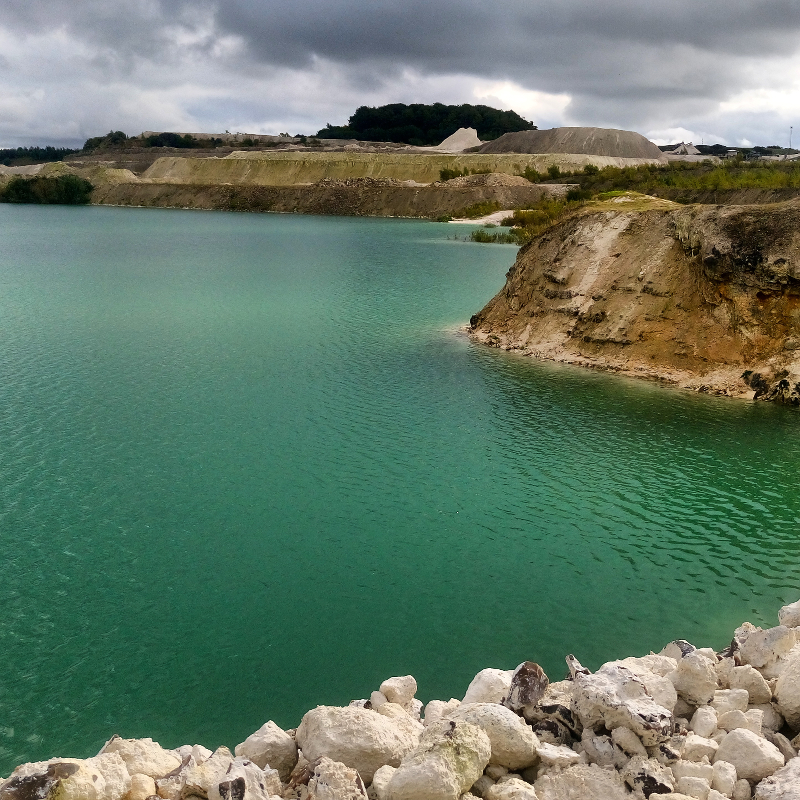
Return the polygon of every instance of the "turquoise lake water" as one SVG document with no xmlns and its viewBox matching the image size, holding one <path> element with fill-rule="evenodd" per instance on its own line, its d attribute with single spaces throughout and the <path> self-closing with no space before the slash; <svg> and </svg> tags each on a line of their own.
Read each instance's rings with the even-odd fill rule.
<svg viewBox="0 0 800 800">
<path fill-rule="evenodd" d="M 237 744 L 268 719 L 292 728 L 308 708 L 367 696 L 385 677 L 410 673 L 418 679 L 420 699 L 460 697 L 477 670 L 538 660 L 554 681 L 565 675 L 564 655 L 572 651 L 585 665 L 660 648 L 676 636 L 720 648 L 742 620 L 772 626 L 780 604 L 800 598 L 800 414 L 790 409 L 705 397 L 570 367 L 540 363 L 471 344 L 458 330 L 502 285 L 517 249 L 452 242 L 455 225 L 410 221 L 100 208 L 0 207 L 0 775 L 25 759 L 91 755 L 115 732 L 127 737 L 152 736 L 167 746 Z"/>
</svg>

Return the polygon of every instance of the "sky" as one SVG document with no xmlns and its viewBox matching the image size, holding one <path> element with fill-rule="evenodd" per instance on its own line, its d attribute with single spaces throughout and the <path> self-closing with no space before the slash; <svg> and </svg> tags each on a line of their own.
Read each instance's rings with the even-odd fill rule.
<svg viewBox="0 0 800 800">
<path fill-rule="evenodd" d="M 796 127 L 791 144 L 800 145 L 800 0 L 403 0 L 0 0 L 0 147 L 35 145 L 80 146 L 86 138 L 119 129 L 132 136 L 145 131 L 280 133 L 313 134 L 327 123 L 343 125 L 358 106 L 392 103 L 473 103 L 514 110 L 540 128 L 583 125 L 636 130 L 659 144 L 684 141 L 738 145 L 789 145 L 790 126 Z"/>
</svg>

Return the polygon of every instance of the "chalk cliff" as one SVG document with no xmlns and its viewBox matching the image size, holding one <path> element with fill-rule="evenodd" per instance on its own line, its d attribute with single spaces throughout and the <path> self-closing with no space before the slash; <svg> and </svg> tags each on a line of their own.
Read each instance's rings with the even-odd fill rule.
<svg viewBox="0 0 800 800">
<path fill-rule="evenodd" d="M 574 363 L 662 380 L 699 391 L 800 403 L 800 201 L 748 206 L 686 206 L 629 193 L 606 201 L 592 203 L 550 228 L 523 248 L 508 274 L 505 286 L 470 322 L 470 333 L 477 341 L 544 359 Z"/>
</svg>

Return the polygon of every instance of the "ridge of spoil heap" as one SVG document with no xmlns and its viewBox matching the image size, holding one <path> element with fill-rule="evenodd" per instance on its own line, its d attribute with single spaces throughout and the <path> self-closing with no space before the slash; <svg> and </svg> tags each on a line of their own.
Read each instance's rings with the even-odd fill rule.
<svg viewBox="0 0 800 800">
<path fill-rule="evenodd" d="M 166 750 L 150 739 L 111 738 L 96 756 L 85 759 L 59 758 L 19 766 L 0 785 L 0 800 L 383 800 L 627 800 L 660 796 L 681 800 L 800 800 L 800 600 L 780 609 L 778 626 L 764 630 L 746 622 L 736 630 L 730 645 L 720 653 L 679 640 L 669 643 L 660 653 L 608 662 L 592 673 L 570 654 L 566 659 L 570 675 L 553 684 L 538 665 L 527 660 L 514 670 L 484 669 L 475 676 L 462 700 L 432 700 L 424 707 L 415 697 L 418 685 L 412 676 L 390 677 L 367 699 L 355 700 L 346 707 L 320 706 L 306 713 L 297 729 L 285 731 L 270 720 L 234 749 L 222 747 L 213 752 L 197 744 Z"/>
</svg>

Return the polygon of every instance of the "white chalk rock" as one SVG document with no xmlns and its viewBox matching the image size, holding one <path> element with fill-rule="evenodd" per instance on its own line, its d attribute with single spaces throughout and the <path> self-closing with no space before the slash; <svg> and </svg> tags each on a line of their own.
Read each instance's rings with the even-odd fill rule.
<svg viewBox="0 0 800 800">
<path fill-rule="evenodd" d="M 772 692 L 767 682 L 758 670 L 749 664 L 739 667 L 734 667 L 731 671 L 728 677 L 728 684 L 731 689 L 743 689 L 747 691 L 749 696 L 749 704 L 754 705 L 758 704 L 769 703 L 772 699 Z"/>
<path fill-rule="evenodd" d="M 630 759 L 621 772 L 623 778 L 633 791 L 641 790 L 647 797 L 653 794 L 666 794 L 674 789 L 674 780 L 671 770 L 645 755 L 637 755 Z"/>
<path fill-rule="evenodd" d="M 186 761 L 189 757 L 193 757 L 196 763 L 200 764 L 212 756 L 212 751 L 199 744 L 191 745 L 186 744 L 179 747 L 172 751 L 180 761 L 182 763 Z"/>
<path fill-rule="evenodd" d="M 611 734 L 611 738 L 614 744 L 624 753 L 630 758 L 638 756 L 648 757 L 647 752 L 639 737 L 628 728 L 620 727 L 614 729 Z"/>
<path fill-rule="evenodd" d="M 490 763 L 500 765 L 516 771 L 532 765 L 536 762 L 536 750 L 538 743 L 531 728 L 518 716 L 506 707 L 493 703 L 477 703 L 471 704 L 463 703 L 449 715 L 451 720 L 462 721 L 476 725 L 485 732 L 491 743 Z"/>
<path fill-rule="evenodd" d="M 761 780 L 771 774 L 784 765 L 785 758 L 774 745 L 745 728 L 740 728 L 732 731 L 726 736 L 716 753 L 713 761 L 724 761 L 730 763 L 736 768 L 737 776 L 752 782 Z"/>
<path fill-rule="evenodd" d="M 417 682 L 413 676 L 407 675 L 408 676 L 392 677 L 384 681 L 380 687 L 380 691 L 386 698 L 388 702 L 397 704 L 405 708 L 409 707 L 417 691 Z"/>
<path fill-rule="evenodd" d="M 763 779 L 755 788 L 754 796 L 756 800 L 800 800 L 800 758 L 793 758 L 783 767 L 779 769 L 772 775 Z"/>
<path fill-rule="evenodd" d="M 632 657 L 608 663 L 612 666 L 622 666 L 628 669 L 641 680 L 647 691 L 657 704 L 672 712 L 678 700 L 677 692 L 671 680 L 667 676 L 676 669 L 677 663 L 674 659 L 657 655 L 653 655 L 645 657 L 637 658 Z"/>
<path fill-rule="evenodd" d="M 713 766 L 713 773 L 711 781 L 711 788 L 719 792 L 727 797 L 731 797 L 738 777 L 734 766 L 728 762 L 717 760 Z"/>
<path fill-rule="evenodd" d="M 499 703 L 509 695 L 514 670 L 503 670 L 491 668 L 487 668 L 480 671 L 472 680 L 461 703 Z"/>
<path fill-rule="evenodd" d="M 729 689 L 727 690 L 717 690 L 714 695 L 711 701 L 711 706 L 716 710 L 718 717 L 730 711 L 737 710 L 744 712 L 747 710 L 749 702 L 749 695 L 747 691 L 743 689 Z"/>
<path fill-rule="evenodd" d="M 680 696 L 688 702 L 697 706 L 704 705 L 710 702 L 717 688 L 717 674 L 713 663 L 703 655 L 695 651 L 688 654 L 678 661 L 676 670 L 668 676 Z"/>
<path fill-rule="evenodd" d="M 732 797 L 732 800 L 750 800 L 751 796 L 751 790 L 750 783 L 744 779 L 739 779 L 736 783 Z"/>
<path fill-rule="evenodd" d="M 763 668 L 769 664 L 786 655 L 796 645 L 796 635 L 794 629 L 780 625 L 767 630 L 756 629 L 750 632 L 740 646 L 740 655 L 745 662 L 756 668 Z"/>
<path fill-rule="evenodd" d="M 387 702 L 375 710 L 375 712 L 393 720 L 399 729 L 405 734 L 418 740 L 424 730 L 424 726 L 410 712 L 405 710 L 403 706 L 392 702 Z"/>
<path fill-rule="evenodd" d="M 323 757 L 316 762 L 308 784 L 307 800 L 367 800 L 368 796 L 363 781 L 357 771 L 339 762 Z"/>
<path fill-rule="evenodd" d="M 235 747 L 234 754 L 238 756 L 246 757 L 263 769 L 268 765 L 273 769 L 277 770 L 282 782 L 287 782 L 292 770 L 297 762 L 297 747 L 295 741 L 273 721 L 269 721 Z"/>
<path fill-rule="evenodd" d="M 538 745 L 536 752 L 543 766 L 548 767 L 554 767 L 560 769 L 579 763 L 581 760 L 581 755 L 565 745 L 555 745 L 543 743 Z"/>
<path fill-rule="evenodd" d="M 446 717 L 460 705 L 461 701 L 452 698 L 448 701 L 432 700 L 425 706 L 423 723 L 425 727 L 437 722 Z"/>
<path fill-rule="evenodd" d="M 382 692 L 378 691 L 373 691 L 370 696 L 369 700 L 370 706 L 374 709 L 376 709 L 387 702 L 389 701 Z M 365 704 L 359 704 L 360 707 L 365 707 Z"/>
<path fill-rule="evenodd" d="M 616 759 L 615 754 L 615 748 L 609 736 L 599 736 L 594 734 L 592 730 L 587 728 L 583 730 L 581 741 L 584 751 L 590 763 L 596 764 L 602 767 L 611 767 L 615 766 Z"/>
<path fill-rule="evenodd" d="M 495 782 L 508 775 L 509 771 L 506 767 L 498 765 L 494 765 L 490 763 L 484 770 L 485 774 Z"/>
<path fill-rule="evenodd" d="M 701 737 L 695 734 L 691 733 L 686 738 L 682 752 L 682 759 L 689 761 L 701 761 L 705 758 L 712 759 L 717 751 L 718 747 L 717 742 L 712 739 Z"/>
<path fill-rule="evenodd" d="M 158 742 L 154 742 L 151 738 L 137 739 L 124 739 L 115 735 L 105 744 L 99 753 L 118 753 L 126 765 L 129 774 L 140 774 L 147 775 L 155 779 L 160 778 L 177 769 L 181 763 L 180 759 L 173 753 L 162 748 Z"/>
<path fill-rule="evenodd" d="M 682 777 L 675 782 L 675 791 L 698 800 L 707 800 L 710 789 L 710 784 L 705 779 L 697 777 Z"/>
<path fill-rule="evenodd" d="M 745 713 L 745 717 L 747 720 L 747 727 L 755 733 L 760 736 L 762 735 L 763 717 L 763 711 L 756 709 L 749 709 Z"/>
<path fill-rule="evenodd" d="M 707 796 L 707 800 L 729 800 L 729 795 L 725 795 L 716 790 L 711 788 Z"/>
<path fill-rule="evenodd" d="M 397 725 L 394 720 L 374 711 L 353 707 L 339 707 L 319 706 L 305 714 L 296 732 L 296 741 L 304 756 L 312 762 L 324 756 L 357 770 L 365 782 L 371 783 L 376 770 L 383 765 L 399 766 L 401 759 L 417 745 L 418 737 Z"/>
<path fill-rule="evenodd" d="M 664 647 L 659 655 L 671 658 L 677 662 L 681 660 L 686 655 L 696 650 L 697 648 L 686 640 L 674 640 Z"/>
<path fill-rule="evenodd" d="M 774 731 L 778 731 L 784 726 L 784 720 L 775 703 L 770 703 L 766 704 L 760 704 L 748 707 L 748 711 L 753 709 L 762 711 L 762 727 Z"/>
<path fill-rule="evenodd" d="M 371 784 L 368 790 L 368 797 L 372 800 L 387 800 L 388 794 L 388 785 L 391 778 L 396 770 L 396 768 L 389 765 L 385 765 L 376 771 Z"/>
<path fill-rule="evenodd" d="M 268 800 L 271 795 L 280 793 L 282 789 L 280 779 L 276 770 L 271 769 L 263 770 L 255 763 L 244 757 L 234 758 L 223 776 L 209 787 L 208 794 L 208 800 Z"/>
<path fill-rule="evenodd" d="M 178 785 L 178 797 L 187 797 L 192 794 L 201 797 L 208 796 L 224 779 L 234 760 L 233 755 L 227 747 L 218 747 L 207 760 L 200 764 L 196 763 L 195 758 L 190 758 L 188 762 L 174 778 Z M 165 797 L 161 787 L 170 785 L 175 786 L 169 777 L 156 781 L 160 797 Z"/>
<path fill-rule="evenodd" d="M 800 627 L 800 600 L 784 606 L 778 612 L 779 625 L 794 628 Z"/>
<path fill-rule="evenodd" d="M 539 800 L 534 788 L 535 787 L 519 778 L 511 778 L 500 783 L 495 784 L 488 789 L 483 796 L 484 800 Z"/>
<path fill-rule="evenodd" d="M 491 752 L 491 744 L 487 735 L 477 726 L 462 721 L 448 720 L 428 726 L 416 747 L 406 755 L 388 783 L 386 795 L 387 800 L 456 800 L 473 786 L 488 763 Z"/>
<path fill-rule="evenodd" d="M 654 745 L 669 738 L 672 726 L 672 715 L 670 711 L 657 703 L 647 692 L 643 682 L 627 668 L 618 666 L 605 666 L 592 675 L 576 674 L 574 681 L 573 709 L 584 727 L 595 728 L 603 726 L 610 730 L 619 727 L 628 727 L 641 738 L 644 745 Z"/>
<path fill-rule="evenodd" d="M 718 719 L 718 727 L 723 730 L 730 731 L 740 728 L 750 728 L 748 719 L 744 713 L 738 709 L 729 711 L 721 715 Z"/>
<path fill-rule="evenodd" d="M 151 776 L 142 774 L 135 774 L 130 776 L 131 778 L 130 788 L 125 796 L 125 800 L 144 800 L 151 796 L 156 795 L 156 787 L 154 779 Z"/>
<path fill-rule="evenodd" d="M 800 653 L 792 657 L 777 680 L 775 691 L 775 699 L 779 710 L 790 727 L 795 731 L 800 729 Z"/>
<path fill-rule="evenodd" d="M 690 722 L 690 730 L 699 736 L 706 738 L 710 738 L 717 729 L 717 714 L 714 708 L 710 706 L 701 706 L 695 712 Z"/>
<path fill-rule="evenodd" d="M 622 777 L 616 771 L 604 769 L 594 764 L 587 765 L 579 764 L 558 773 L 548 773 L 537 779 L 534 785 L 539 800 L 601 800 L 632 800 Z"/>
<path fill-rule="evenodd" d="M 671 765 L 671 771 L 676 781 L 683 777 L 695 777 L 702 778 L 711 784 L 714 772 L 713 767 L 708 761 L 697 762 L 693 762 L 685 760 L 681 760 Z"/>
<path fill-rule="evenodd" d="M 0 783 L 0 797 L 4 800 L 17 800 L 21 798 L 56 798 L 66 800 L 120 800 L 130 791 L 131 779 L 124 761 L 117 753 L 102 754 L 88 759 L 53 759 L 43 762 L 30 762 L 18 766 L 6 780 Z"/>
</svg>

